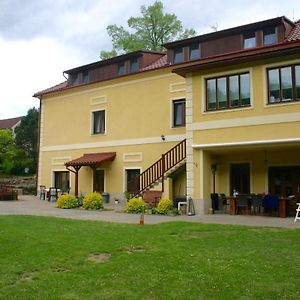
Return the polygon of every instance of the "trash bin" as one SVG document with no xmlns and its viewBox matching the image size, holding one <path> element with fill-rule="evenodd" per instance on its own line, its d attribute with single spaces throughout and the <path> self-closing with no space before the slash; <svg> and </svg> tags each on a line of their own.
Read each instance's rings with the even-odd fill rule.
<svg viewBox="0 0 300 300">
<path fill-rule="evenodd" d="M 102 192 L 102 196 L 105 203 L 109 203 L 109 199 L 110 197 L 109 193 L 104 192 L 103 194 Z"/>
</svg>

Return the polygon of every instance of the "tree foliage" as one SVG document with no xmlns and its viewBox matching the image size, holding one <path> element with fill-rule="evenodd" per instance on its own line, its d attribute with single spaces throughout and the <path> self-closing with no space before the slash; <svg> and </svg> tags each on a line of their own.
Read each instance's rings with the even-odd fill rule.
<svg viewBox="0 0 300 300">
<path fill-rule="evenodd" d="M 37 109 L 33 108 L 29 109 L 26 116 L 22 118 L 20 125 L 15 128 L 15 138 L 11 129 L 0 130 L 0 173 L 4 175 L 23 175 L 25 170 L 28 169 L 28 174 L 34 174 L 36 170 L 37 156 L 38 125 L 39 114 Z"/>
<path fill-rule="evenodd" d="M 36 166 L 37 158 L 37 153 L 38 131 L 38 122 L 39 114 L 37 108 L 32 108 L 28 110 L 28 111 L 26 116 L 22 118 L 20 125 L 15 129 L 16 136 L 15 138 L 16 142 L 16 146 L 24 151 L 29 159 L 31 159 Z"/>
<path fill-rule="evenodd" d="M 128 27 L 132 29 L 132 33 L 126 30 L 123 26 L 111 25 L 107 26 L 107 31 L 112 40 L 113 46 L 112 51 L 101 51 L 100 58 L 105 59 L 114 56 L 117 54 L 126 53 L 142 49 L 157 51 L 163 51 L 163 47 L 162 44 L 176 40 L 191 37 L 196 35 L 196 31 L 193 29 L 184 29 L 180 20 L 173 14 L 164 13 L 163 9 L 164 9 L 162 1 L 155 1 L 154 4 L 149 6 L 150 7 L 141 6 L 141 11 L 142 17 L 132 17 L 128 19 Z"/>
</svg>

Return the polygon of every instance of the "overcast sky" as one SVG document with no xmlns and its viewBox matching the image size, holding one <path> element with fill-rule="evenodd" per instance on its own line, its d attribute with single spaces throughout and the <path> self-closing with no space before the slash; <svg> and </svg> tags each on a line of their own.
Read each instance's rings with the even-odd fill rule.
<svg viewBox="0 0 300 300">
<path fill-rule="evenodd" d="M 111 41 L 106 31 L 106 27 L 111 24 L 122 25 L 126 27 L 128 18 L 140 16 L 140 5 L 150 6 L 155 0 L 21 0 L 0 0 L 0 119 L 15 117 L 25 115 L 29 108 L 40 106 L 38 99 L 31 97 L 35 93 L 64 81 L 62 72 L 71 68 L 98 61 L 100 50 L 112 50 Z M 204 34 L 212 31 L 212 26 L 216 26 L 220 30 L 284 15 L 294 21 L 300 19 L 300 9 L 299 0 L 272 0 L 209 0 L 163 0 L 165 12 L 174 13 L 183 24 L 184 28 L 194 28 L 198 34 Z"/>
</svg>

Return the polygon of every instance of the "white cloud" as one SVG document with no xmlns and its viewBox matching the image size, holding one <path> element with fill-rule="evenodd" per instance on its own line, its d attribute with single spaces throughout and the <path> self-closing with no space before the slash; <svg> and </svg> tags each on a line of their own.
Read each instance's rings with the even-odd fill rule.
<svg viewBox="0 0 300 300">
<path fill-rule="evenodd" d="M 7 118 L 26 114 L 27 110 L 32 107 L 39 105 L 39 100 L 31 97 L 35 93 L 65 80 L 62 73 L 65 70 L 73 67 L 80 63 L 80 57 L 73 53 L 68 49 L 57 43 L 54 39 L 45 38 L 33 39 L 35 40 L 8 42 L 0 39 L 0 64 L 2 71 L 0 72 L 1 92 L 1 101 L 0 118 Z"/>
<path fill-rule="evenodd" d="M 141 5 L 150 6 L 155 0 L 91 0 L 87 1 L 77 0 L 63 0 L 51 2 L 47 0 L 11 0 L 9 1 L 0 1 L 0 110 L 0 119 L 8 118 L 26 114 L 28 108 L 40 105 L 37 99 L 32 98 L 33 94 L 63 81 L 62 72 L 71 68 L 97 61 L 101 50 L 111 50 L 111 43 L 105 28 L 112 23 L 126 27 L 128 18 L 132 16 L 139 16 Z M 254 1 L 250 0 L 212 0 L 208 2 L 203 0 L 191 0 L 187 1 L 179 0 L 161 0 L 165 8 L 165 12 L 174 13 L 186 28 L 195 28 L 199 35 L 213 31 L 210 26 L 218 24 L 218 30 L 224 29 L 283 15 L 296 20 L 300 18 L 300 7 L 296 0 L 275 0 L 271 2 L 267 0 Z"/>
</svg>

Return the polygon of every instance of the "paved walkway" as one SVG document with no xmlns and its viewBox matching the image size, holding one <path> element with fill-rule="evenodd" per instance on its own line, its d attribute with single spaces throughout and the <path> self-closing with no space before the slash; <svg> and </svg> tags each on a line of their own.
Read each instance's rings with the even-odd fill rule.
<svg viewBox="0 0 300 300">
<path fill-rule="evenodd" d="M 119 211 L 115 211 L 113 206 L 106 205 L 109 210 L 101 211 L 89 211 L 82 209 L 57 209 L 55 203 L 50 203 L 47 201 L 42 201 L 33 196 L 20 196 L 18 201 L 0 201 L 0 215 L 24 215 L 47 216 L 85 220 L 92 220 L 124 223 L 139 224 L 140 215 L 123 213 Z M 156 224 L 166 222 L 179 221 L 205 223 L 218 224 L 228 224 L 252 226 L 259 226 L 276 227 L 300 229 L 300 221 L 297 223 L 294 222 L 294 218 L 263 217 L 259 216 L 235 216 L 224 214 L 216 214 L 214 215 L 177 216 L 145 215 L 145 224 Z"/>
</svg>

